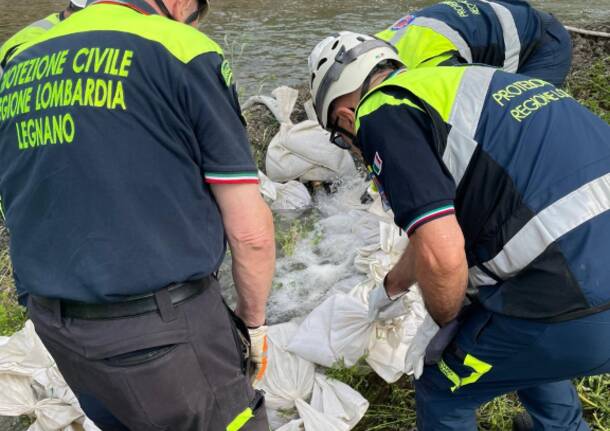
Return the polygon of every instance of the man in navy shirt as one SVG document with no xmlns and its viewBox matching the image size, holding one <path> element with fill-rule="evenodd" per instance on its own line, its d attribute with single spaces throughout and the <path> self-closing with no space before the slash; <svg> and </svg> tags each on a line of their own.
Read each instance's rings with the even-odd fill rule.
<svg viewBox="0 0 610 431">
<path fill-rule="evenodd" d="M 193 27 L 209 7 L 205 0 L 115 0 L 91 2 L 86 8 L 10 54 L 0 86 L 0 192 L 11 240 L 10 250 L 18 292 L 30 295 L 29 311 L 37 331 L 75 393 L 98 400 L 129 429 L 215 430 L 220 429 L 267 429 L 263 396 L 253 390 L 247 375 L 251 365 L 253 379 L 262 379 L 266 364 L 265 308 L 273 272 L 275 254 L 271 213 L 258 192 L 258 179 L 235 91 L 232 72 L 218 45 Z M 227 240 L 231 248 L 238 303 L 234 314 L 223 305 L 215 275 L 225 255 Z"/>
<path fill-rule="evenodd" d="M 379 186 L 380 194 L 394 213 L 395 223 L 409 235 L 409 244 L 403 256 L 369 298 L 370 314 L 377 315 L 417 281 L 431 317 L 442 327 L 440 335 L 447 335 L 450 328 L 459 327 L 456 337 L 447 336 L 444 352 L 426 357 L 428 364 L 416 375 L 417 421 L 419 430 L 476 430 L 476 408 L 500 395 L 515 391 L 531 416 L 532 426 L 517 429 L 588 430 L 572 378 L 610 372 L 610 269 L 607 263 L 610 239 L 610 127 L 565 92 L 542 80 L 481 66 L 440 67 L 411 70 L 403 68 L 395 49 L 376 38 L 345 32 L 322 41 L 310 56 L 312 95 L 319 122 L 331 132 L 331 141 L 362 156 Z M 473 305 L 461 312 L 468 283 L 477 290 Z"/>
</svg>

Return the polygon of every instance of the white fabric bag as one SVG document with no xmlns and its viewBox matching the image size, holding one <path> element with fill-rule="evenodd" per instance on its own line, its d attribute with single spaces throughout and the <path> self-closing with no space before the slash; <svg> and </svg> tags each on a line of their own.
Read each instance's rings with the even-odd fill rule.
<svg viewBox="0 0 610 431">
<path fill-rule="evenodd" d="M 301 183 L 297 181 L 290 181 L 284 184 L 274 182 L 269 179 L 263 172 L 259 171 L 258 174 L 260 183 L 259 188 L 261 193 L 270 204 L 270 208 L 275 211 L 292 210 L 300 210 L 310 207 L 312 203 L 312 199 L 306 187 Z"/>
<path fill-rule="evenodd" d="M 356 426 L 365 414 L 369 406 L 369 402 L 359 393 L 346 384 L 318 373 L 315 375 L 315 381 L 310 404 L 313 408 L 322 413 L 339 419 L 348 425 L 350 430 Z"/>
<path fill-rule="evenodd" d="M 97 427 L 89 420 L 85 416 L 79 405 L 77 400 L 59 372 L 52 358 L 34 331 L 34 327 L 31 321 L 27 321 L 24 328 L 9 338 L 0 340 L 0 416 L 19 416 L 26 415 L 33 416 L 37 419 L 28 431 L 99 431 Z"/>
<path fill-rule="evenodd" d="M 329 133 L 322 129 L 316 121 L 308 120 L 295 125 L 290 118 L 292 112 L 298 96 L 298 90 L 283 86 L 272 91 L 272 97 L 258 96 L 251 98 L 242 106 L 246 109 L 256 103 L 261 103 L 268 107 L 280 124 L 280 130 L 272 140 L 267 150 L 266 163 L 266 169 L 268 177 L 275 182 L 283 183 L 292 180 L 298 180 L 302 182 L 313 181 L 331 181 L 338 177 L 345 176 L 355 171 L 355 165 L 349 153 L 329 143 Z"/>
</svg>

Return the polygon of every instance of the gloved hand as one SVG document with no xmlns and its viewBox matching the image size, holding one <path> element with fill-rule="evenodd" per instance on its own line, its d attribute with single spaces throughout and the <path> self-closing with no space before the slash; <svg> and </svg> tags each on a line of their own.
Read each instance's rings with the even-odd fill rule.
<svg viewBox="0 0 610 431">
<path fill-rule="evenodd" d="M 368 298 L 369 305 L 368 312 L 368 317 L 369 321 L 384 320 L 388 320 L 406 314 L 408 310 L 400 299 L 407 293 L 407 290 L 393 297 L 389 297 L 383 283 L 379 283 L 379 285 L 370 292 Z"/>
<path fill-rule="evenodd" d="M 264 325 L 254 329 L 248 328 L 251 343 L 250 350 L 250 364 L 251 362 L 250 378 L 253 385 L 261 382 L 266 372 L 268 360 L 267 354 L 268 350 L 268 342 L 267 340 L 268 326 Z"/>
<path fill-rule="evenodd" d="M 407 374 L 414 374 L 415 379 L 419 379 L 423 372 L 427 346 L 439 330 L 439 327 L 428 313 L 421 325 L 418 329 L 407 351 L 405 358 L 405 367 L 404 372 Z"/>
</svg>

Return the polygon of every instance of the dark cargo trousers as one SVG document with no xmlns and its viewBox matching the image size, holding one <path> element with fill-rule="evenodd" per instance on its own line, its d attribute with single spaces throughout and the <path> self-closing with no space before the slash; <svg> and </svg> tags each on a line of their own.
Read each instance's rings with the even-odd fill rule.
<svg viewBox="0 0 610 431">
<path fill-rule="evenodd" d="M 245 373 L 246 367 L 242 352 L 243 347 L 234 322 L 221 297 L 216 281 L 200 294 L 163 312 L 154 312 L 134 317 L 103 320 L 85 320 L 62 317 L 58 306 L 50 309 L 37 303 L 35 299 L 29 300 L 29 314 L 41 339 L 52 355 L 66 380 L 75 393 L 86 394 L 93 397 L 130 430 L 199 431 L 269 431 L 263 398 L 253 390 Z"/>
<path fill-rule="evenodd" d="M 420 379 L 415 381 L 418 431 L 477 431 L 476 408 L 500 395 L 515 391 L 526 410 L 532 415 L 535 431 L 588 431 L 589 427 L 583 419 L 581 402 L 571 380 L 577 377 L 610 373 L 610 310 L 574 320 L 557 323 L 547 323 L 508 317 L 480 308 L 470 314 L 461 327 L 455 339 L 455 344 L 446 351 L 441 362 L 437 365 L 426 366 Z"/>
</svg>

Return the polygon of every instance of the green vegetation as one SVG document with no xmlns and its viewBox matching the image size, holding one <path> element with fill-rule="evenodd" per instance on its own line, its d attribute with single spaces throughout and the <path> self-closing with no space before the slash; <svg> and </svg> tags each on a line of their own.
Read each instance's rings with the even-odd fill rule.
<svg viewBox="0 0 610 431">
<path fill-rule="evenodd" d="M 591 67 L 575 70 L 569 79 L 567 87 L 570 93 L 583 104 L 610 124 L 610 56 L 592 62 Z"/>
<path fill-rule="evenodd" d="M 26 318 L 25 309 L 17 304 L 15 293 L 12 271 L 12 267 L 7 246 L 8 240 L 5 227 L 0 224 L 0 323 L 0 336 L 8 336 L 22 328 Z"/>
<path fill-rule="evenodd" d="M 354 431 L 401 431 L 410 430 L 415 427 L 415 394 L 411 378 L 405 376 L 393 384 L 387 384 L 371 370 L 363 359 L 355 365 L 348 368 L 341 364 L 327 370 L 327 375 L 349 385 L 360 392 L 370 403 L 370 407 L 365 416 Z M 610 375 L 583 378 L 575 382 L 584 410 L 586 419 L 592 430 L 601 431 L 610 431 Z M 511 430 L 513 417 L 523 409 L 514 393 L 498 398 L 482 406 L 477 413 L 477 418 L 480 430 L 491 431 Z"/>
<path fill-rule="evenodd" d="M 294 216 L 289 217 L 279 214 L 274 214 L 275 234 L 278 257 L 291 256 L 294 254 L 296 246 L 299 240 L 311 235 L 311 246 L 314 247 L 318 245 L 322 238 L 322 233 L 317 224 L 319 217 L 315 211 L 308 211 L 295 218 Z"/>
</svg>

